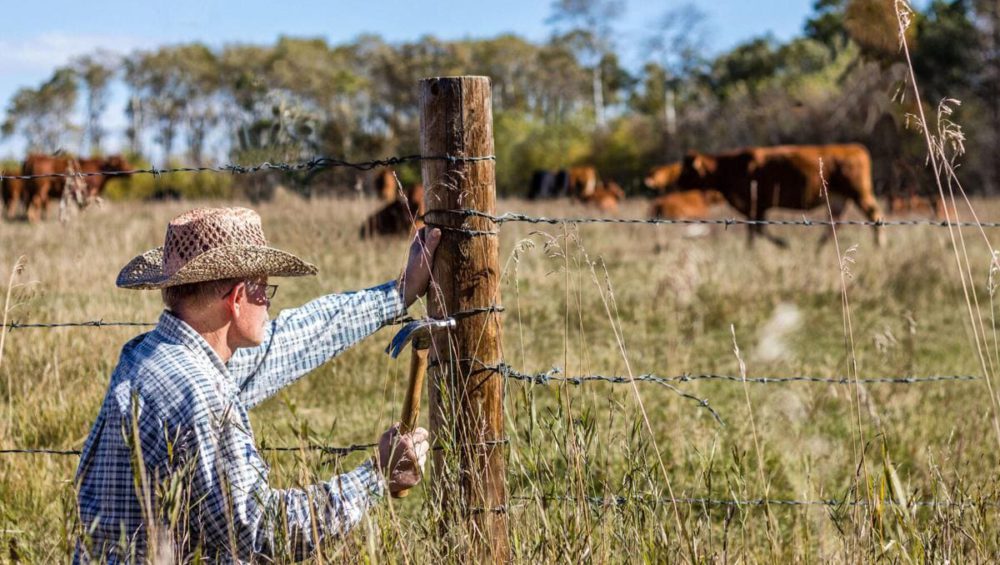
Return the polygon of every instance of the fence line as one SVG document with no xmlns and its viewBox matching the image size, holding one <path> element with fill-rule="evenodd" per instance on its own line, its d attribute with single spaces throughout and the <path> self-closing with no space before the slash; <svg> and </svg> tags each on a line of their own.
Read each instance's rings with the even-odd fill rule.
<svg viewBox="0 0 1000 565">
<path fill-rule="evenodd" d="M 330 157 L 317 157 L 309 160 L 292 163 L 280 162 L 264 162 L 256 165 L 246 166 L 235 164 L 229 164 L 217 166 L 186 166 L 182 167 L 133 169 L 125 171 L 110 171 L 63 173 L 52 173 L 33 175 L 0 175 L 0 180 L 9 179 L 29 180 L 47 178 L 74 178 L 104 176 L 114 177 L 141 174 L 150 174 L 154 176 L 176 173 L 223 172 L 233 174 L 251 174 L 266 171 L 290 172 L 334 168 L 349 168 L 366 171 L 379 167 L 391 166 L 408 162 L 423 161 L 475 162 L 479 161 L 496 160 L 493 155 L 467 157 L 463 156 L 444 155 L 436 156 L 409 155 L 359 162 L 353 162 Z"/>
<path fill-rule="evenodd" d="M 585 502 L 592 505 L 605 507 L 610 506 L 644 505 L 649 506 L 677 504 L 711 506 L 759 507 L 768 506 L 790 507 L 805 506 L 843 507 L 865 507 L 872 506 L 872 501 L 861 499 L 821 499 L 811 500 L 762 498 L 758 499 L 727 499 L 679 497 L 671 498 L 667 497 L 647 498 L 617 496 L 603 497 L 583 497 L 547 495 L 537 497 L 522 495 L 510 497 L 512 500 L 527 501 L 544 501 L 573 503 L 578 502 Z M 967 508 L 1000 506 L 1000 500 L 962 501 L 953 501 L 928 499 L 909 501 L 904 507 L 950 507 Z M 894 506 L 903 506 L 897 501 L 890 499 L 874 500 L 875 505 Z"/>
<path fill-rule="evenodd" d="M 575 376 L 558 376 L 563 370 L 557 366 L 548 371 L 536 373 L 526 373 L 518 371 L 506 364 L 484 365 L 483 369 L 497 372 L 507 379 L 526 382 L 537 385 L 544 385 L 558 383 L 577 385 L 598 381 L 614 384 L 628 384 L 633 382 L 663 384 L 704 380 L 713 380 L 736 383 L 767 384 L 779 384 L 800 382 L 845 385 L 856 384 L 920 384 L 924 383 L 974 381 L 981 380 L 982 377 L 971 375 L 948 375 L 860 378 L 856 379 L 844 377 L 832 378 L 809 376 L 769 377 L 747 377 L 711 374 L 686 374 L 666 377 L 649 374 L 642 374 L 634 377 L 622 376 L 589 375 Z"/>
<path fill-rule="evenodd" d="M 96 328 L 111 327 L 151 327 L 156 326 L 157 322 L 119 321 L 106 321 L 100 319 L 91 321 L 71 322 L 25 323 L 15 321 L 9 322 L 6 326 L 7 330 L 28 329 L 49 329 L 69 327 L 92 327 Z M 492 305 L 486 307 L 469 309 L 453 313 L 448 317 L 459 320 L 469 317 L 486 313 L 501 313 L 505 311 L 504 306 Z M 415 321 L 411 316 L 401 316 L 387 322 L 386 325 L 400 325 Z"/>
<path fill-rule="evenodd" d="M 454 215 L 467 218 L 474 217 L 487 219 L 499 225 L 507 223 L 552 224 L 628 224 L 651 225 L 721 225 L 726 227 L 735 225 L 758 226 L 825 227 L 857 226 L 878 227 L 909 227 L 914 226 L 1000 228 L 1000 222 L 984 222 L 935 220 L 929 219 L 895 220 L 816 220 L 805 218 L 793 220 L 759 220 L 739 218 L 699 219 L 577 217 L 556 217 L 532 216 L 519 213 L 509 212 L 499 215 L 492 215 L 473 210 L 437 210 L 423 215 L 426 222 L 428 215 L 435 214 Z M 452 227 L 448 230 L 466 233 L 470 235 L 495 235 L 496 232 L 477 230 L 467 230 Z M 428 225 L 439 225 L 428 221 Z"/>
<path fill-rule="evenodd" d="M 268 446 L 260 447 L 258 451 L 271 452 L 293 452 L 303 450 L 320 451 L 328 455 L 346 455 L 350 453 L 370 450 L 378 445 L 374 443 L 367 444 L 353 444 L 349 446 L 308 445 L 299 447 L 295 446 Z M 43 455 L 76 456 L 82 455 L 82 450 L 64 450 L 40 448 L 12 448 L 10 449 L 0 449 L 0 455 Z"/>
</svg>

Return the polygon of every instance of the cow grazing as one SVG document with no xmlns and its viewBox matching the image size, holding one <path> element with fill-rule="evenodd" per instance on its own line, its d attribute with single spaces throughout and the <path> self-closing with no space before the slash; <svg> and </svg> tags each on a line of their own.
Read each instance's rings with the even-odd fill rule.
<svg viewBox="0 0 1000 565">
<path fill-rule="evenodd" d="M 682 162 L 675 162 L 665 165 L 654 167 L 644 179 L 644 185 L 650 189 L 659 192 L 665 192 L 674 187 L 680 175 L 682 167 Z"/>
<path fill-rule="evenodd" d="M 22 169 L 25 175 L 42 175 L 41 178 L 27 179 L 24 192 L 27 209 L 27 217 L 29 221 L 36 222 L 46 217 L 50 196 L 60 198 L 66 183 L 66 178 L 60 177 L 49 177 L 43 175 L 66 174 L 69 164 L 69 158 L 62 156 L 54 156 L 39 154 L 29 154 L 23 164 Z"/>
<path fill-rule="evenodd" d="M 24 190 L 25 180 L 17 178 L 4 178 L 0 187 L 2 194 L 3 212 L 8 220 L 13 220 L 17 215 L 19 206 L 24 196 Z M 20 176 L 23 172 L 19 169 L 11 171 L 4 171 L 3 175 L 16 176 Z"/>
<path fill-rule="evenodd" d="M 586 204 L 596 207 L 604 212 L 615 212 L 618 208 L 618 202 L 625 198 L 625 193 L 617 183 L 613 181 L 602 182 L 587 196 L 580 197 L 580 200 Z"/>
<path fill-rule="evenodd" d="M 702 219 L 708 216 L 711 206 L 722 203 L 725 198 L 716 190 L 687 190 L 686 191 L 674 192 L 660 196 L 653 200 L 650 211 L 650 217 L 654 218 L 675 219 Z"/>
<path fill-rule="evenodd" d="M 399 195 L 398 190 L 397 178 L 394 171 L 390 169 L 382 169 L 376 175 L 374 181 L 374 186 L 375 192 L 381 201 L 390 203 L 396 201 Z"/>
<path fill-rule="evenodd" d="M 594 193 L 598 186 L 599 177 L 595 168 L 591 166 L 580 166 L 571 168 L 567 171 L 568 179 L 567 183 L 569 195 L 583 200 L 589 197 Z"/>
<path fill-rule="evenodd" d="M 424 225 L 421 216 L 424 212 L 424 189 L 422 183 L 417 183 L 408 190 L 405 198 L 399 198 L 387 204 L 366 219 L 359 230 L 359 238 L 364 239 L 379 236 L 388 236 L 410 234 Z"/>
<path fill-rule="evenodd" d="M 820 173 L 820 160 L 828 189 L 831 208 L 834 219 L 840 218 L 847 200 L 853 201 L 872 222 L 884 219 L 873 193 L 871 175 L 871 160 L 867 149 L 859 144 L 838 145 L 757 147 L 714 155 L 691 153 L 685 157 L 677 185 L 683 189 L 717 189 L 731 206 L 752 220 L 764 220 L 768 209 L 777 207 L 800 210 L 812 209 L 824 203 Z M 788 244 L 783 240 L 767 234 L 763 225 L 753 225 L 749 231 L 751 244 L 757 232 L 783 247 Z M 879 226 L 873 226 L 876 244 L 880 243 Z M 821 243 L 830 235 L 826 232 Z"/>
<path fill-rule="evenodd" d="M 936 215 L 939 206 L 936 204 L 932 205 L 931 200 L 924 196 L 916 194 L 912 194 L 907 196 L 897 195 L 890 196 L 888 200 L 888 210 L 889 214 L 894 215 L 901 214 Z"/>
<path fill-rule="evenodd" d="M 29 221 L 35 222 L 46 217 L 50 199 L 61 199 L 68 183 L 80 190 L 73 190 L 80 205 L 85 206 L 97 200 L 109 180 L 116 177 L 109 175 L 93 175 L 78 178 L 46 177 L 26 179 L 23 192 L 27 207 L 27 216 Z M 39 154 L 30 154 L 23 163 L 23 175 L 43 175 L 85 173 L 126 173 L 131 170 L 131 166 L 120 154 L 103 158 L 77 159 L 61 155 L 55 156 Z"/>
<path fill-rule="evenodd" d="M 85 159 L 78 159 L 80 173 L 121 173 L 112 175 L 96 175 L 83 177 L 87 188 L 86 195 L 87 203 L 99 199 L 108 182 L 115 178 L 122 178 L 130 176 L 129 172 L 134 168 L 122 155 L 113 155 L 101 158 L 92 157 Z"/>
</svg>

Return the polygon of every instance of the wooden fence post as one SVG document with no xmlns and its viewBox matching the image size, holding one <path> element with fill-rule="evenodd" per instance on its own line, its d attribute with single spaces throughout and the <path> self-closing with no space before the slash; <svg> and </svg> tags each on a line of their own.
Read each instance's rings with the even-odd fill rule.
<svg viewBox="0 0 1000 565">
<path fill-rule="evenodd" d="M 496 225 L 488 219 L 450 212 L 464 209 L 495 215 L 495 159 L 468 159 L 494 155 L 490 78 L 467 76 L 430 78 L 420 81 L 420 154 L 425 157 L 453 157 L 457 159 L 423 159 L 422 176 L 426 191 L 426 221 L 443 229 L 433 268 L 432 288 L 428 292 L 428 315 L 438 318 L 471 311 L 476 313 L 456 316 L 457 326 L 450 336 L 436 338 L 431 346 L 429 399 L 432 442 L 443 448 L 435 452 L 432 490 L 442 506 L 445 532 L 457 533 L 461 523 L 473 546 L 473 562 L 507 562 L 511 558 L 508 535 L 505 437 L 503 411 L 503 380 L 500 374 L 482 367 L 500 363 L 501 326 L 498 313 L 490 307 L 499 305 L 499 244 Z"/>
</svg>

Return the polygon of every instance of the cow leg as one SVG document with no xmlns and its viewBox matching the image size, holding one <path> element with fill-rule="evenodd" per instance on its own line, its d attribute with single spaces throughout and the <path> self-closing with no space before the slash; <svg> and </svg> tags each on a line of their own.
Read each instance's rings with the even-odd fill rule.
<svg viewBox="0 0 1000 565">
<path fill-rule="evenodd" d="M 789 248 L 786 240 L 770 233 L 766 230 L 766 226 L 762 223 L 752 226 L 759 234 L 777 246 L 783 249 Z M 762 222 L 765 221 L 765 210 L 760 210 L 755 220 Z"/>
<path fill-rule="evenodd" d="M 858 200 L 857 204 L 863 211 L 868 219 L 873 222 L 880 222 L 884 220 L 883 214 L 875 198 L 869 195 Z M 884 233 L 877 224 L 873 229 L 874 242 L 876 247 L 880 247 L 884 242 Z"/>
<path fill-rule="evenodd" d="M 834 222 L 838 222 L 841 218 L 847 205 L 847 201 L 841 194 L 827 191 L 827 201 L 824 203 L 829 207 L 830 219 Z M 817 244 L 817 250 L 825 246 L 834 234 L 834 230 L 837 226 L 831 226 L 830 229 L 824 230 Z"/>
</svg>

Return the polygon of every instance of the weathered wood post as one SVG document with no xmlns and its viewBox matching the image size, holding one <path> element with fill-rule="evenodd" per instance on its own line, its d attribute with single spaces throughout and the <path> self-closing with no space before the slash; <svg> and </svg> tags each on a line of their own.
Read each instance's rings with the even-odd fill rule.
<svg viewBox="0 0 1000 565">
<path fill-rule="evenodd" d="M 428 314 L 434 318 L 456 315 L 457 326 L 448 338 L 437 337 L 431 347 L 429 399 L 432 441 L 442 449 L 435 451 L 432 487 L 444 511 L 444 529 L 454 532 L 461 523 L 473 542 L 471 562 L 507 562 L 510 558 L 508 531 L 502 376 L 483 367 L 500 363 L 501 327 L 498 312 L 490 307 L 499 305 L 499 244 L 496 226 L 488 219 L 455 212 L 464 210 L 495 214 L 495 160 L 487 158 L 494 154 L 490 78 L 467 76 L 423 79 L 420 84 L 421 135 L 419 152 L 426 157 L 452 157 L 456 159 L 423 159 L 422 176 L 427 191 L 425 217 L 429 226 L 440 226 L 443 234 L 434 260 L 432 286 L 428 294 Z"/>
</svg>

